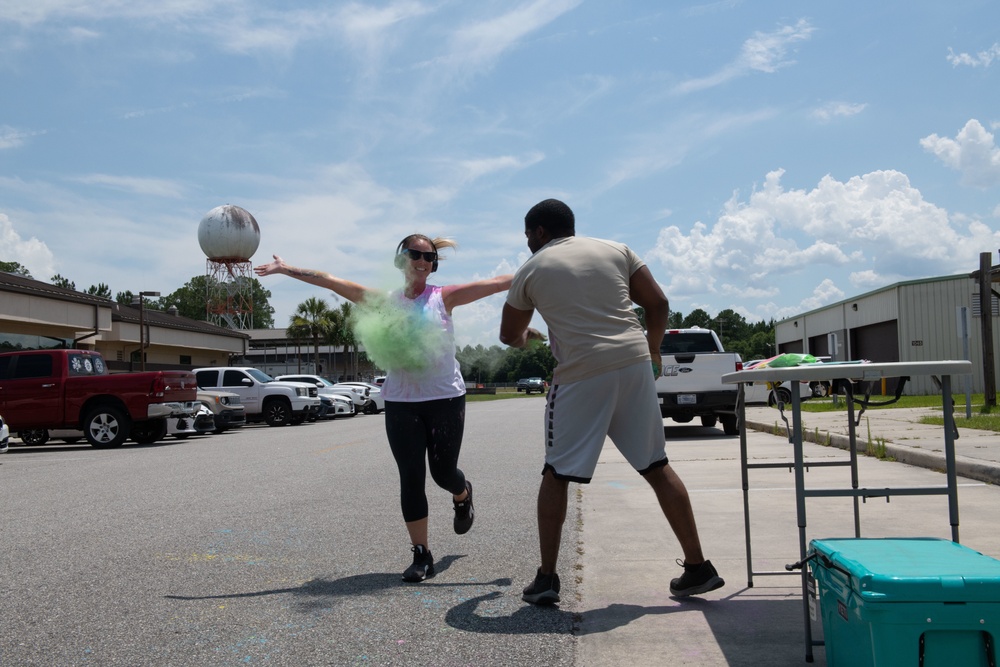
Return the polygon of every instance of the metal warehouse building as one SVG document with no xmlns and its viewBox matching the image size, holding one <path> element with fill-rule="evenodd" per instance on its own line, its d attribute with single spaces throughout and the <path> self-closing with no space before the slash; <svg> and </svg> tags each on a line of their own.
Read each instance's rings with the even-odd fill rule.
<svg viewBox="0 0 1000 667">
<path fill-rule="evenodd" d="M 982 393 L 985 387 L 984 358 L 978 272 L 971 275 L 957 275 L 901 282 L 776 322 L 775 334 L 778 352 L 804 352 L 841 361 L 865 359 L 874 362 L 903 362 L 968 359 L 972 361 L 971 392 Z M 995 288 L 991 290 L 992 350 L 1000 347 L 1000 306 Z M 909 394 L 929 394 L 937 391 L 930 376 L 912 378 L 905 391 Z M 1000 266 L 989 271 L 992 281 L 1000 280 Z M 955 390 L 966 390 L 964 379 L 959 378 Z"/>
</svg>

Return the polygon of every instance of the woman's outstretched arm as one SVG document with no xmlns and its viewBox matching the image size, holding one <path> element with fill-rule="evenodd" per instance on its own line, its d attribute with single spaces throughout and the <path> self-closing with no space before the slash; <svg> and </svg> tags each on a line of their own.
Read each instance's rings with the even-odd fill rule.
<svg viewBox="0 0 1000 667">
<path fill-rule="evenodd" d="M 509 289 L 513 276 L 508 274 L 488 279 L 457 285 L 449 285 L 442 288 L 442 297 L 446 308 L 449 313 L 457 306 L 464 305 Z"/>
<path fill-rule="evenodd" d="M 278 255 L 273 255 L 274 261 L 253 268 L 258 277 L 276 274 L 286 275 L 307 283 L 328 289 L 347 300 L 356 303 L 360 302 L 373 290 L 357 283 L 336 277 L 329 273 L 321 271 L 296 267 L 287 264 Z"/>
</svg>

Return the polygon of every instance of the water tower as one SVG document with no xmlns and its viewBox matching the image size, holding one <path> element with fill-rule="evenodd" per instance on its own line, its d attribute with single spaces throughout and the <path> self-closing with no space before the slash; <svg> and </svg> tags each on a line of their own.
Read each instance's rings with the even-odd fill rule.
<svg viewBox="0 0 1000 667">
<path fill-rule="evenodd" d="M 207 257 L 206 282 L 206 305 L 208 321 L 220 326 L 227 326 L 232 329 L 244 330 L 253 328 L 253 309 L 252 296 L 253 274 L 250 259 L 259 246 L 260 234 L 257 222 L 249 212 L 240 207 L 228 204 L 213 209 L 206 214 L 199 224 L 198 237 L 201 248 Z"/>
</svg>

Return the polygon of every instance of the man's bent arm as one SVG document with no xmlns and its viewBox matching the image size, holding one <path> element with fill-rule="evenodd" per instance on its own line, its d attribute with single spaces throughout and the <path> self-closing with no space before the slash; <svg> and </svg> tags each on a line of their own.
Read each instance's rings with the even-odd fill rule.
<svg viewBox="0 0 1000 667">
<path fill-rule="evenodd" d="M 503 307 L 499 338 L 502 343 L 511 347 L 521 348 L 525 346 L 529 338 L 529 325 L 535 310 L 523 310 L 517 309 L 505 303 Z"/>
<path fill-rule="evenodd" d="M 643 308 L 646 322 L 647 345 L 652 359 L 657 365 L 661 365 L 661 359 L 659 349 L 668 324 L 669 310 L 669 302 L 647 267 L 643 266 L 632 274 L 630 278 L 630 297 L 633 302 Z"/>
</svg>

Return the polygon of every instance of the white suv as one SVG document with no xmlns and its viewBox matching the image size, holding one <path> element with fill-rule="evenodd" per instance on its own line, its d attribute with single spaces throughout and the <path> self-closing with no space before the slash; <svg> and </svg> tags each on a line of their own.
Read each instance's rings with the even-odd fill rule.
<svg viewBox="0 0 1000 667">
<path fill-rule="evenodd" d="M 238 394 L 245 408 L 247 421 L 264 421 L 271 426 L 296 425 L 319 413 L 321 404 L 316 386 L 308 384 L 278 381 L 258 369 L 251 367 L 209 367 L 194 370 L 199 388 L 232 392 Z"/>
</svg>

